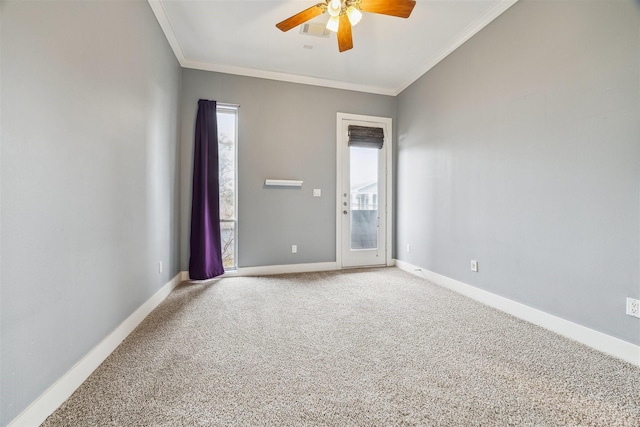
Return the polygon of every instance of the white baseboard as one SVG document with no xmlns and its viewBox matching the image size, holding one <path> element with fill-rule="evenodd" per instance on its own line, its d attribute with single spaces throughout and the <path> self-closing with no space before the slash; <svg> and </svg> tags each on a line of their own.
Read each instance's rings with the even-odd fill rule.
<svg viewBox="0 0 640 427">
<path fill-rule="evenodd" d="M 507 313 L 582 343 L 595 349 L 626 361 L 640 367 L 640 346 L 619 339 L 483 290 L 400 260 L 394 260 L 394 265 L 403 270 Z M 38 426 L 64 402 L 143 320 L 149 313 L 159 305 L 180 282 L 188 279 L 188 272 L 182 271 L 160 289 L 124 321 L 119 326 L 48 389 L 8 425 L 8 427 Z M 222 277 L 234 277 L 339 270 L 337 262 L 316 263 L 250 267 L 241 268 L 234 272 L 225 273 Z"/>
<path fill-rule="evenodd" d="M 241 276 L 247 276 L 270 275 L 278 274 L 297 273 L 309 272 L 330 271 L 339 269 L 337 262 L 323 262 L 321 263 L 312 263 L 296 264 L 267 266 L 243 267 L 238 269 L 235 274 Z"/>
<path fill-rule="evenodd" d="M 238 268 L 237 270 L 225 272 L 222 276 L 208 280 L 215 280 L 220 278 L 233 277 L 259 276 L 266 275 L 309 272 L 329 271 L 341 269 L 336 262 L 323 262 L 319 263 L 309 263 L 299 264 L 279 265 L 267 266 L 245 267 Z M 189 280 L 188 271 L 182 272 L 184 276 L 184 280 Z M 207 280 L 201 281 L 191 281 L 199 283 L 202 282 L 207 282 Z"/>
<path fill-rule="evenodd" d="M 608 354 L 640 367 L 640 346 L 628 342 L 594 330 L 506 298 L 422 268 L 400 260 L 394 261 L 398 268 L 428 280 L 435 284 L 454 291 L 509 314 L 579 342 L 604 353 Z"/>
<path fill-rule="evenodd" d="M 8 425 L 8 427 L 38 426 L 66 400 L 72 395 L 75 391 L 91 374 L 120 344 L 142 321 L 151 311 L 157 307 L 184 278 L 184 273 L 180 272 L 160 289 L 125 320 L 111 333 L 105 338 L 41 395 Z"/>
</svg>

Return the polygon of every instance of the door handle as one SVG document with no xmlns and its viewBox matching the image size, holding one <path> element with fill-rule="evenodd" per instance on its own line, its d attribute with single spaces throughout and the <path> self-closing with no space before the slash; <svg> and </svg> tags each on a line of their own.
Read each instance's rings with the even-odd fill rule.
<svg viewBox="0 0 640 427">
<path fill-rule="evenodd" d="M 345 209 L 343 212 L 344 215 L 347 215 L 348 213 L 347 209 L 346 211 Z"/>
</svg>

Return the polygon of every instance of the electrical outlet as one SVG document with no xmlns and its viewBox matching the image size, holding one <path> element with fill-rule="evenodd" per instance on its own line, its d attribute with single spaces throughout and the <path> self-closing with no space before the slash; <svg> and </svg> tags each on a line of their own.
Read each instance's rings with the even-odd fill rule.
<svg viewBox="0 0 640 427">
<path fill-rule="evenodd" d="M 626 314 L 631 316 L 640 318 L 640 300 L 628 297 L 627 299 L 626 297 Z"/>
<path fill-rule="evenodd" d="M 475 272 L 478 272 L 478 262 L 475 260 L 471 260 L 471 270 Z"/>
<path fill-rule="evenodd" d="M 291 252 L 295 254 L 296 252 L 297 254 L 297 245 L 292 245 L 291 248 Z"/>
<path fill-rule="evenodd" d="M 159 261 L 158 266 L 159 274 L 163 272 L 163 265 L 162 261 Z"/>
<path fill-rule="evenodd" d="M 411 246 L 412 245 L 408 244 L 406 246 L 406 252 L 409 253 L 411 252 Z"/>
</svg>

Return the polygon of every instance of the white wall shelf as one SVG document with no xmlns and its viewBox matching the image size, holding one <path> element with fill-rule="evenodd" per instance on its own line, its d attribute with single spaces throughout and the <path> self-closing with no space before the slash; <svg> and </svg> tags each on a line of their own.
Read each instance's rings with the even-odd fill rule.
<svg viewBox="0 0 640 427">
<path fill-rule="evenodd" d="M 301 180 L 286 180 L 270 179 L 266 179 L 265 182 L 265 186 L 274 186 L 295 187 L 302 187 L 303 181 Z"/>
</svg>

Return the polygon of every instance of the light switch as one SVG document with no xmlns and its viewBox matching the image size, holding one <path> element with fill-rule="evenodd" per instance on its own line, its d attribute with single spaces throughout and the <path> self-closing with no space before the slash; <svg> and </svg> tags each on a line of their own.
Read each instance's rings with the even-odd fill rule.
<svg viewBox="0 0 640 427">
<path fill-rule="evenodd" d="M 313 197 L 321 197 L 321 189 L 313 189 Z"/>
</svg>

